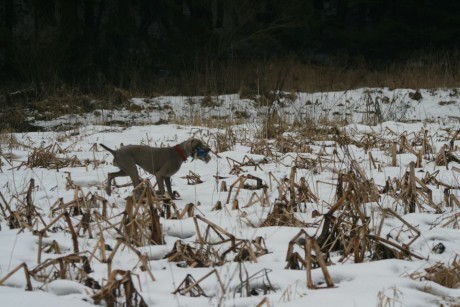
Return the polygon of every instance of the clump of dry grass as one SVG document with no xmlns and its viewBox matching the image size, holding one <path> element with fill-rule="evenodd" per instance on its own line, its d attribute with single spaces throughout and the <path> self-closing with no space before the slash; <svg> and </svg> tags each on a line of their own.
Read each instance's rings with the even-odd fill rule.
<svg viewBox="0 0 460 307">
<path fill-rule="evenodd" d="M 226 129 L 226 133 L 217 133 L 213 134 L 213 138 L 215 139 L 216 145 L 216 152 L 221 152 L 228 151 L 233 149 L 235 144 L 236 144 L 236 137 L 231 129 Z"/>
<path fill-rule="evenodd" d="M 17 139 L 11 128 L 9 129 L 4 129 L 4 130 L 0 132 L 0 152 L 5 149 L 10 149 L 17 148 L 21 145 Z"/>
<path fill-rule="evenodd" d="M 414 92 L 409 92 L 409 98 L 413 99 L 414 100 L 419 101 L 423 98 L 419 90 L 418 90 Z"/>
<path fill-rule="evenodd" d="M 32 168 L 33 167 L 47 167 L 54 162 L 58 161 L 57 155 L 51 150 L 48 149 L 50 148 L 36 148 L 30 155 L 28 158 L 27 165 Z"/>
<path fill-rule="evenodd" d="M 295 214 L 286 209 L 285 205 L 281 203 L 276 203 L 273 208 L 273 209 L 268 215 L 266 219 L 261 223 L 260 227 L 282 226 L 297 227 L 307 227 L 306 223 L 296 218 Z"/>
<path fill-rule="evenodd" d="M 280 136 L 289 129 L 289 125 L 285 117 L 275 111 L 271 111 L 270 113 L 266 115 L 260 130 L 257 134 L 257 138 L 268 139 L 272 139 L 276 138 Z"/>
<path fill-rule="evenodd" d="M 432 281 L 445 287 L 454 289 L 455 288 L 460 288 L 460 261 L 454 258 L 454 261 L 448 266 L 442 263 L 437 263 L 430 267 L 425 269 L 426 273 L 421 278 L 427 280 Z"/>
<path fill-rule="evenodd" d="M 111 86 L 107 86 L 99 93 L 90 93 L 84 92 L 81 88 L 62 85 L 58 86 L 45 86 L 22 90 L 7 90 L 0 101 L 5 100 L 6 102 L 0 110 L 0 131 L 4 129 L 12 129 L 15 131 L 35 131 L 41 129 L 32 125 L 34 120 L 48 120 L 56 118 L 63 115 L 72 114 L 78 114 L 92 112 L 97 109 L 117 107 L 127 103 L 131 93 L 121 89 Z M 30 92 L 34 93 L 31 96 Z"/>
<path fill-rule="evenodd" d="M 200 102 L 201 107 L 205 107 L 210 108 L 218 107 L 222 104 L 218 97 L 214 96 L 209 96 L 209 95 L 203 97 Z"/>
<path fill-rule="evenodd" d="M 28 157 L 26 165 L 31 168 L 36 167 L 41 167 L 51 169 L 59 169 L 65 167 L 72 167 L 83 166 L 84 164 L 89 162 L 89 160 L 83 163 L 74 155 L 70 157 L 59 157 L 58 153 L 59 154 L 64 154 L 68 153 L 68 149 L 62 149 L 56 142 L 54 145 L 42 146 L 34 149 Z"/>
<path fill-rule="evenodd" d="M 424 270 L 426 272 L 416 272 L 409 275 L 411 278 L 419 280 L 426 280 L 431 281 L 448 288 L 455 289 L 460 288 L 460 260 L 457 260 L 457 255 L 451 263 L 447 265 L 443 263 L 438 262 Z"/>
<path fill-rule="evenodd" d="M 259 95 L 258 89 L 253 87 L 254 86 L 249 86 L 244 83 L 242 83 L 239 88 L 238 90 L 238 94 L 240 99 L 257 99 L 257 98 Z"/>
</svg>

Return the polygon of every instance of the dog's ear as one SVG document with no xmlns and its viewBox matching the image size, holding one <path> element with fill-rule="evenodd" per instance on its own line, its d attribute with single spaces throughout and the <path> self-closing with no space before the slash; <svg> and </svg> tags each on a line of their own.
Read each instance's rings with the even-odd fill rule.
<svg viewBox="0 0 460 307">
<path fill-rule="evenodd" d="M 192 152 L 193 152 L 199 148 L 201 148 L 205 150 L 207 152 L 209 152 L 211 149 L 208 145 L 204 143 L 200 140 L 195 138 L 190 138 L 186 144 L 186 145 L 190 146 L 190 148 L 186 148 Z"/>
<path fill-rule="evenodd" d="M 203 148 L 207 148 L 209 147 L 205 145 L 201 140 L 197 139 L 192 139 L 190 143 L 190 144 L 192 147 L 192 149 Z"/>
<path fill-rule="evenodd" d="M 201 143 L 201 141 L 197 139 L 193 138 L 190 138 L 184 142 L 184 150 L 186 151 L 187 155 L 191 155 Z"/>
<path fill-rule="evenodd" d="M 202 146 L 202 142 L 200 140 L 193 138 L 191 141 L 191 147 L 192 149 L 196 149 L 198 147 Z"/>
</svg>

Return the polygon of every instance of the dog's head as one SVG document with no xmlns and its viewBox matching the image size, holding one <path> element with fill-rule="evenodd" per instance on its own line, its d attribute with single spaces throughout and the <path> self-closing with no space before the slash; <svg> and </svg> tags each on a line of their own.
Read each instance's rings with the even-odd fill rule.
<svg viewBox="0 0 460 307">
<path fill-rule="evenodd" d="M 200 140 L 195 138 L 192 138 L 186 141 L 186 148 L 188 152 L 189 152 L 193 159 L 198 159 L 203 161 L 207 163 L 211 160 L 209 153 L 211 150 L 209 146 Z"/>
</svg>

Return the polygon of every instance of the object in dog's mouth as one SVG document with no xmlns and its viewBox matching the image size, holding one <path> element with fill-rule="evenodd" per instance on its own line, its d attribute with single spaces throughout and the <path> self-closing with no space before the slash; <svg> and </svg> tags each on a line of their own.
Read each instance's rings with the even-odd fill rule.
<svg viewBox="0 0 460 307">
<path fill-rule="evenodd" d="M 209 162 L 211 158 L 209 154 L 207 153 L 210 151 L 203 148 L 200 147 L 196 149 L 195 157 L 207 163 Z"/>
</svg>

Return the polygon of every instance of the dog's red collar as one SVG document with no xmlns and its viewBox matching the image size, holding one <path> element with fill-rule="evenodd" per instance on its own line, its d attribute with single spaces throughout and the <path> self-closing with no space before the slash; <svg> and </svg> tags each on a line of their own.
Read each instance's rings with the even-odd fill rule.
<svg viewBox="0 0 460 307">
<path fill-rule="evenodd" d="M 186 161 L 187 159 L 187 158 L 180 146 L 177 144 L 175 147 L 176 150 L 183 161 Z"/>
</svg>

